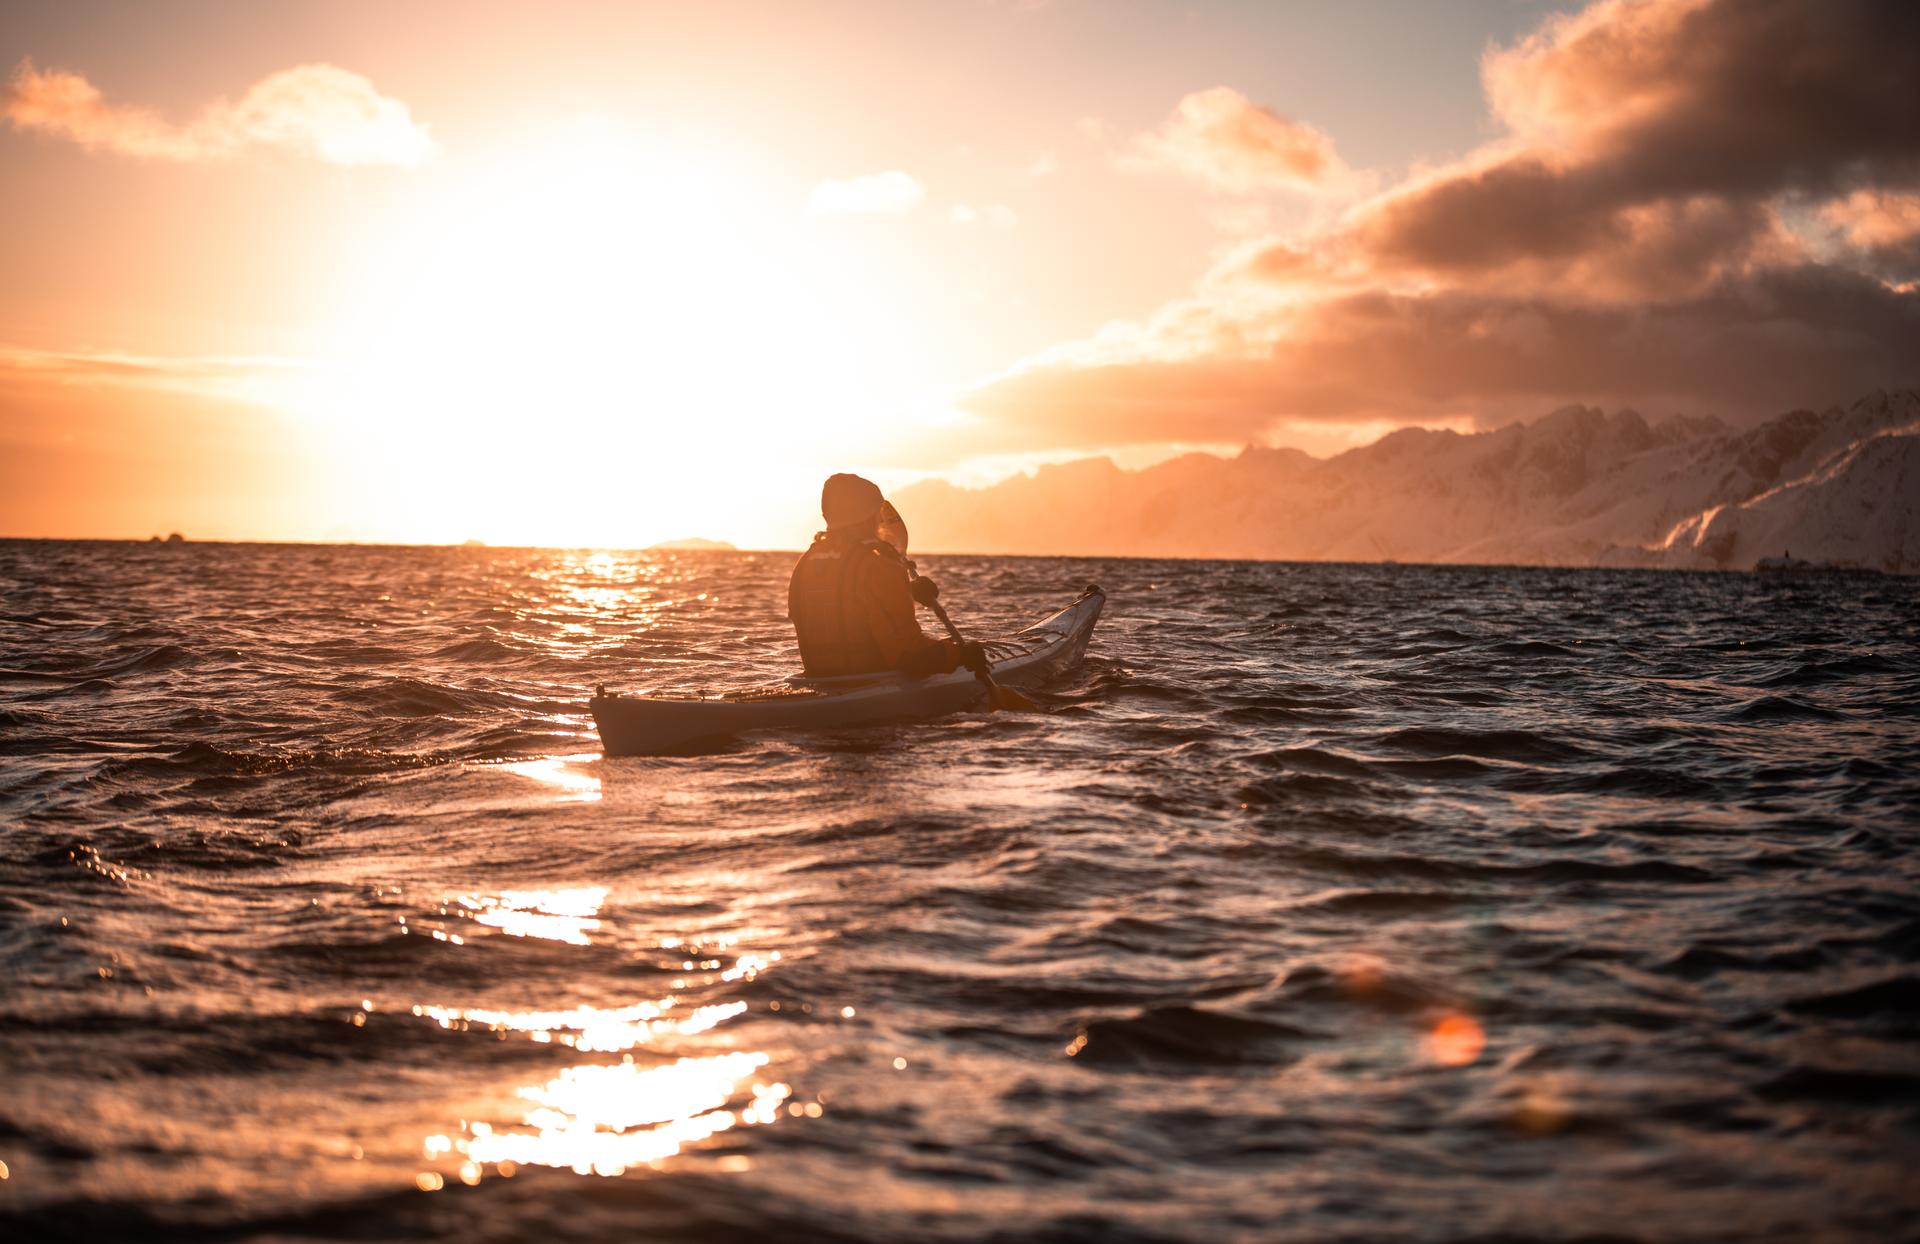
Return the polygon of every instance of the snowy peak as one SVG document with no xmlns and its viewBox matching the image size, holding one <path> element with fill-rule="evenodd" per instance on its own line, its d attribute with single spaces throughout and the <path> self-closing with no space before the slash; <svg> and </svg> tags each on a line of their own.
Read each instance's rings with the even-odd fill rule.
<svg viewBox="0 0 1920 1244">
<path fill-rule="evenodd" d="M 1764 448 L 1780 453 L 1779 482 L 1738 501 L 1716 505 L 1682 520 L 1657 547 L 1667 564 L 1743 567 L 1792 554 L 1797 560 L 1896 572 L 1920 571 L 1920 394 L 1879 394 L 1820 416 L 1796 411 L 1756 431 Z"/>
<path fill-rule="evenodd" d="M 1787 547 L 1826 559 L 1891 570 L 1920 570 L 1915 544 L 1916 444 L 1920 444 L 1920 391 L 1872 393 L 1845 407 L 1791 411 L 1751 428 L 1734 431 L 1713 417 L 1671 415 L 1651 423 L 1641 412 L 1568 405 L 1536 420 L 1476 434 L 1408 427 L 1325 461 L 1291 450 L 1250 448 L 1230 460 L 1193 453 L 1136 473 L 1103 458 L 1050 466 L 981 491 L 934 481 L 903 490 L 899 498 L 920 547 L 936 550 L 1015 553 L 1687 566 L 1744 568 Z"/>
</svg>

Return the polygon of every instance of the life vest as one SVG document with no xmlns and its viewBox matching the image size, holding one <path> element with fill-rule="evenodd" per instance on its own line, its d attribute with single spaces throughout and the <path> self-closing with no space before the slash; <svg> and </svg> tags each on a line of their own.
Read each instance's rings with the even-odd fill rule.
<svg viewBox="0 0 1920 1244">
<path fill-rule="evenodd" d="M 891 546 L 877 540 L 848 540 L 823 532 L 796 564 L 789 587 L 789 617 L 795 628 L 806 674 L 811 677 L 833 677 L 902 669 L 933 642 L 918 628 L 905 560 Z"/>
</svg>

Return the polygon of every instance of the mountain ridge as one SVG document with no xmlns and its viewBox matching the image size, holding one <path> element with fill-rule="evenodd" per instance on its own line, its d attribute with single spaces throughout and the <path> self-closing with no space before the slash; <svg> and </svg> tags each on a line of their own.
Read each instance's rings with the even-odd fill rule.
<svg viewBox="0 0 1920 1244">
<path fill-rule="evenodd" d="M 1195 453 L 1132 472 L 1101 456 L 1054 465 L 976 491 L 934 480 L 901 489 L 896 499 L 913 526 L 916 549 L 995 553 L 1739 568 L 1792 547 L 1799 556 L 1897 572 L 1920 570 L 1920 390 L 1873 392 L 1844 407 L 1792 410 L 1748 428 L 1733 428 L 1713 417 L 1674 415 L 1653 421 L 1636 411 L 1573 405 L 1482 433 L 1408 427 L 1325 460 L 1291 449 L 1249 447 L 1231 458 Z"/>
</svg>

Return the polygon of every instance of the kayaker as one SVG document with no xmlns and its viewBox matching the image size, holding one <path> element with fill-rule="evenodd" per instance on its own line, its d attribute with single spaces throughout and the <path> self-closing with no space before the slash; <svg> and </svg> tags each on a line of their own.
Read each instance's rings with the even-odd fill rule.
<svg viewBox="0 0 1920 1244">
<path fill-rule="evenodd" d="M 984 669 L 987 662 L 979 644 L 930 639 L 921 629 L 913 613 L 916 601 L 930 604 L 939 594 L 932 581 L 914 574 L 905 556 L 906 528 L 877 485 L 860 476 L 843 473 L 830 476 L 822 490 L 821 509 L 827 525 L 794 567 L 789 589 L 789 617 L 795 627 L 806 676 L 819 678 L 896 671 L 920 678 L 962 667 Z"/>
</svg>

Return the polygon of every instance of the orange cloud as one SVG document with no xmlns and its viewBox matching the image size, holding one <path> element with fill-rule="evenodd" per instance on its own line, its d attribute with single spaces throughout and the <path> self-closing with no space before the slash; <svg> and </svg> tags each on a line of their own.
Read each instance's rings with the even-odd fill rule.
<svg viewBox="0 0 1920 1244">
<path fill-rule="evenodd" d="M 104 351 L 49 351 L 0 346 L 0 383 L 24 383 L 80 389 L 119 386 L 151 392 L 169 392 L 226 400 L 271 404 L 271 399 L 284 393 L 287 382 L 315 372 L 315 366 L 302 360 L 259 356 L 211 356 L 163 357 Z"/>
<path fill-rule="evenodd" d="M 1162 126 L 1139 137 L 1119 162 L 1125 170 L 1145 172 L 1171 171 L 1193 177 L 1215 189 L 1238 194 L 1275 190 L 1323 192 L 1350 188 L 1354 175 L 1336 154 L 1332 140 L 1313 126 L 1283 117 L 1229 87 L 1221 86 L 1185 96 Z"/>
<path fill-rule="evenodd" d="M 1920 235 L 1920 194 L 1893 194 L 1876 191 L 1857 191 L 1844 199 L 1828 204 L 1821 215 L 1842 228 L 1851 242 L 1857 245 L 1875 247 L 1906 242 Z"/>
<path fill-rule="evenodd" d="M 195 161 L 229 158 L 254 148 L 280 148 L 304 152 L 329 163 L 344 165 L 416 165 L 436 150 L 426 128 L 414 121 L 405 103 L 379 93 L 365 77 L 331 65 L 313 63 L 278 72 L 257 83 L 238 101 L 217 100 L 191 122 L 179 126 L 144 108 L 107 102 L 98 88 L 79 74 L 38 68 L 23 60 L 8 83 L 5 114 L 14 127 L 67 139 L 89 150 L 152 159 Z"/>
<path fill-rule="evenodd" d="M 1821 212 L 1822 218 L 1840 230 L 1847 242 L 1868 252 L 1875 261 L 1909 279 L 1920 277 L 1920 193 L 1896 193 L 1877 190 L 1861 190 L 1826 205 Z"/>
<path fill-rule="evenodd" d="M 241 360 L 168 360 L 35 355 L 0 350 L 0 532 L 13 536 L 136 538 L 178 530 L 197 538 L 296 538 L 311 533 L 314 515 L 338 511 L 342 475 L 323 424 L 289 418 L 247 399 L 228 374 L 247 365 Z"/>
</svg>

